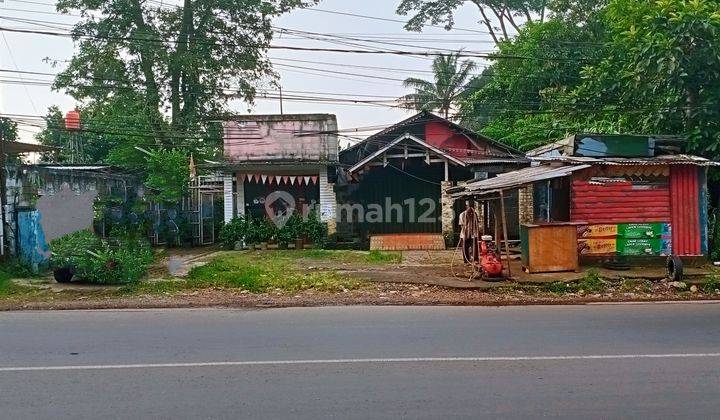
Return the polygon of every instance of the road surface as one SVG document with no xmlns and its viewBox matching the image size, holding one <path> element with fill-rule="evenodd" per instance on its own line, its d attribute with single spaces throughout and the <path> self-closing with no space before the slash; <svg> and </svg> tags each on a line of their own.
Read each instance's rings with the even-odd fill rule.
<svg viewBox="0 0 720 420">
<path fill-rule="evenodd" d="M 674 304 L 670 305 L 607 305 L 539 307 L 363 307 L 248 310 L 163 310 L 129 311 L 22 312 L 0 313 L 0 419 L 180 418 L 343 418 L 526 418 L 530 417 L 593 418 L 711 418 L 720 411 L 720 304 Z"/>
</svg>

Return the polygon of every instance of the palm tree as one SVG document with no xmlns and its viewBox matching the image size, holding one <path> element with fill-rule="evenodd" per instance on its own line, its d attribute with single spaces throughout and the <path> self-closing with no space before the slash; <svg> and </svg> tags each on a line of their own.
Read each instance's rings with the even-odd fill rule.
<svg viewBox="0 0 720 420">
<path fill-rule="evenodd" d="M 453 105 L 464 92 L 471 73 L 476 67 L 475 63 L 468 60 L 459 62 L 460 52 L 439 56 L 434 59 L 432 67 L 434 75 L 434 82 L 416 78 L 407 78 L 403 83 L 405 87 L 414 89 L 414 93 L 403 96 L 399 100 L 405 108 L 419 110 L 438 111 L 448 118 Z"/>
</svg>

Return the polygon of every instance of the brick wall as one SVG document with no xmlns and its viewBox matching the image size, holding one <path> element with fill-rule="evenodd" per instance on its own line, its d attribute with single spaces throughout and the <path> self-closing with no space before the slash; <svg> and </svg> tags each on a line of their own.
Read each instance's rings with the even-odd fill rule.
<svg viewBox="0 0 720 420">
<path fill-rule="evenodd" d="M 533 193 L 533 185 L 529 185 L 526 187 L 519 189 L 518 203 L 519 207 L 519 223 L 522 224 L 529 223 L 533 223 L 534 219 L 534 213 L 533 206 L 534 208 Z"/>
<path fill-rule="evenodd" d="M 453 208 L 454 200 L 444 191 L 449 187 L 453 186 L 453 182 L 449 181 L 441 181 L 441 212 L 442 232 L 444 237 L 452 236 L 453 232 L 454 212 Z"/>
</svg>

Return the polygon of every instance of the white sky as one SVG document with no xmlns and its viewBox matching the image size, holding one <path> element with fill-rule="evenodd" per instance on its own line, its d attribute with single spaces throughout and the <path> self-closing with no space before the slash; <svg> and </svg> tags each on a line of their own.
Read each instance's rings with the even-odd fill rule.
<svg viewBox="0 0 720 420">
<path fill-rule="evenodd" d="M 429 49 L 443 48 L 488 51 L 494 47 L 488 34 L 457 31 L 447 32 L 438 28 L 428 28 L 419 36 L 404 31 L 401 23 L 380 21 L 332 14 L 309 10 L 296 10 L 277 19 L 274 26 L 313 32 L 330 33 L 362 38 L 369 34 L 408 37 L 407 41 L 393 41 L 421 45 Z M 431 78 L 430 74 L 413 72 L 413 70 L 430 70 L 431 59 L 401 56 L 348 54 L 338 53 L 270 50 L 270 58 L 279 58 L 316 61 L 327 63 L 399 68 L 407 71 L 383 71 L 304 63 L 275 61 L 275 64 L 289 64 L 326 70 L 356 73 L 394 79 L 413 77 Z M 0 69 L 46 72 L 58 72 L 44 59 L 67 60 L 73 55 L 73 43 L 70 39 L 31 34 L 0 32 Z M 401 96 L 407 92 L 400 81 L 367 78 L 335 74 L 311 75 L 305 70 L 277 66 L 283 90 L 343 93 L 351 97 L 359 95 Z M 404 110 L 381 107 L 292 102 L 285 101 L 284 113 L 332 113 L 337 115 L 340 128 L 362 127 L 393 124 L 413 113 Z M 52 92 L 48 86 L 24 86 L 0 82 L 0 112 L 14 114 L 44 115 L 49 106 L 58 105 L 63 111 L 73 108 L 76 101 L 61 92 Z M 0 17 L 29 19 L 68 23 L 75 23 L 78 18 L 55 14 L 53 0 L 0 0 Z M 400 0 L 324 0 L 315 8 L 394 19 L 407 19 L 394 14 Z M 485 29 L 477 21 L 478 15 L 472 6 L 468 6 L 455 15 L 457 28 Z M 305 39 L 287 39 L 288 35 L 276 35 L 275 44 L 326 48 L 354 48 Z M 279 101 L 275 99 L 258 99 L 253 113 L 279 113 Z M 0 19 L 0 26 L 40 30 L 48 28 Z M 37 128 L 22 125 L 20 133 L 22 141 L 30 141 Z M 246 114 L 248 104 L 232 103 L 232 110 Z M 374 44 L 374 48 L 410 50 L 415 48 Z M 447 39 L 454 42 L 421 42 L 422 38 Z M 16 78 L 17 74 L 1 72 L 0 78 L 9 77 Z M 28 76 L 24 79 L 50 79 L 50 76 Z M 28 11 L 8 10 L 23 9 Z"/>
</svg>

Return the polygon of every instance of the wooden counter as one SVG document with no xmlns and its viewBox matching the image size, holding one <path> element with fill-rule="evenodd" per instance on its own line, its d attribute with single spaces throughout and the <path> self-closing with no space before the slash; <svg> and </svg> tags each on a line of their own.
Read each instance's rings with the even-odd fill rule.
<svg viewBox="0 0 720 420">
<path fill-rule="evenodd" d="M 577 229 L 578 223 L 525 224 L 521 226 L 520 233 L 523 269 L 529 273 L 537 273 L 575 271 L 579 268 L 577 246 Z"/>
</svg>

